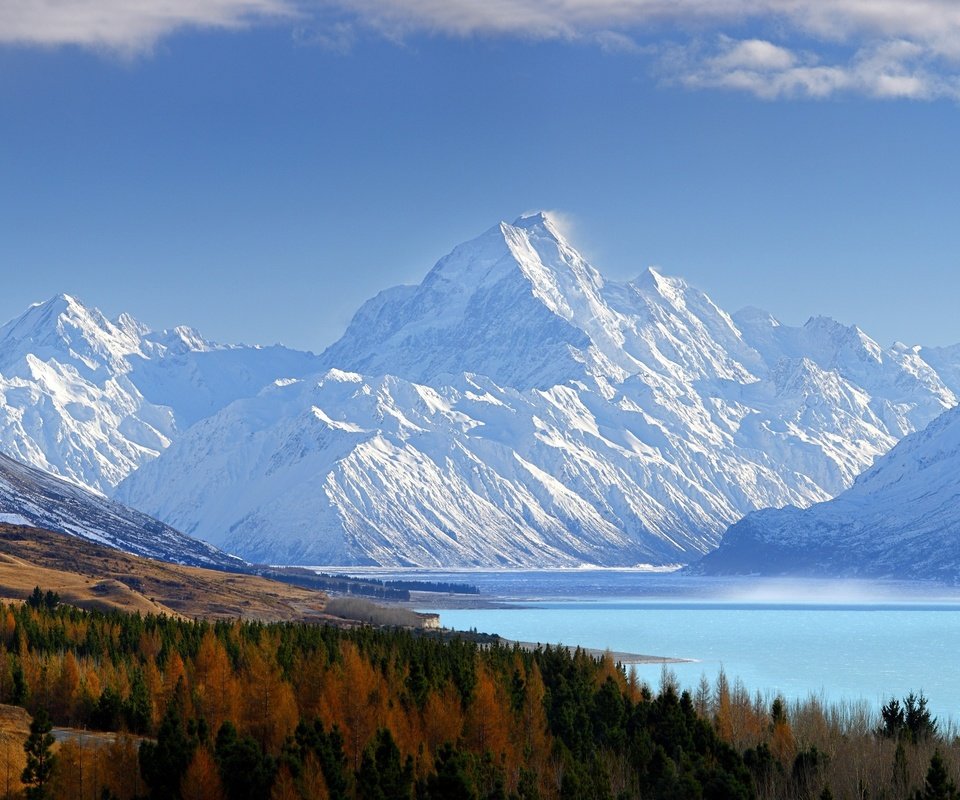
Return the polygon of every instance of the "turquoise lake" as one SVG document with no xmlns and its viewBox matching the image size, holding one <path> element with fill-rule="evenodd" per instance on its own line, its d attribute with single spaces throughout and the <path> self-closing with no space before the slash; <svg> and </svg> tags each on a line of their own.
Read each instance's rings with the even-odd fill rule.
<svg viewBox="0 0 960 800">
<path fill-rule="evenodd" d="M 722 667 L 731 680 L 741 678 L 751 692 L 781 693 L 791 700 L 817 694 L 830 701 L 863 700 L 876 709 L 891 697 L 922 690 L 940 721 L 960 720 L 960 595 L 955 588 L 918 584 L 712 579 L 612 570 L 479 573 L 403 572 L 402 577 L 469 582 L 482 589 L 485 599 L 500 600 L 502 608 L 432 608 L 427 595 L 418 595 L 421 610 L 437 610 L 445 627 L 494 633 L 513 640 L 571 645 L 693 660 L 669 666 L 684 687 L 694 688 L 704 674 L 712 681 Z M 654 687 L 660 682 L 661 665 L 637 665 L 640 677 Z"/>
</svg>

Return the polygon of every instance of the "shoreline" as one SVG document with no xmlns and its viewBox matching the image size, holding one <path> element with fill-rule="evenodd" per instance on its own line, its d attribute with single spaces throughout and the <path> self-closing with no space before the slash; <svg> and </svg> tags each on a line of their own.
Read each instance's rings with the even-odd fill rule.
<svg viewBox="0 0 960 800">
<path fill-rule="evenodd" d="M 653 664 L 665 664 L 696 663 L 696 659 L 689 659 L 673 657 L 640 654 L 585 647 L 577 645 L 549 644 L 552 648 L 562 647 L 573 653 L 578 649 L 595 658 L 602 658 L 608 654 L 613 658 L 614 662 L 626 665 Z M 516 645 L 525 650 L 534 650 L 548 646 L 544 643 L 537 643 L 506 639 L 500 636 L 500 641 L 507 645 Z"/>
<path fill-rule="evenodd" d="M 410 600 L 396 603 L 418 613 L 437 613 L 441 621 L 441 630 L 447 633 L 470 636 L 472 632 L 442 627 L 443 610 L 506 609 L 521 609 L 529 607 L 519 598 L 515 599 L 481 593 L 477 595 L 465 595 L 450 593 L 411 592 Z M 545 643 L 508 639 L 495 632 L 489 635 L 501 644 L 510 647 L 515 645 L 525 650 L 531 651 L 548 646 L 556 648 L 561 646 L 571 652 L 579 649 L 594 658 L 601 658 L 609 653 L 617 663 L 625 665 L 675 664 L 696 663 L 696 659 L 644 654 L 587 647 L 575 644 Z M 429 611 L 425 612 L 425 607 L 429 607 Z"/>
</svg>

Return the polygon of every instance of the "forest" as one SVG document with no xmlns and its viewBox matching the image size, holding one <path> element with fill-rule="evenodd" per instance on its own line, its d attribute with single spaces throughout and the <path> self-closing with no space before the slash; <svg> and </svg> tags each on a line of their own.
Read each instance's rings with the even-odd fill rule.
<svg viewBox="0 0 960 800">
<path fill-rule="evenodd" d="M 14 754 L 7 743 L 0 752 L 0 796 L 108 800 L 629 800 L 635 798 L 734 800 L 954 798 L 960 744 L 931 717 L 922 694 L 889 701 L 878 716 L 859 705 L 828 707 L 813 698 L 796 704 L 754 695 L 725 676 L 683 692 L 668 671 L 655 691 L 611 659 L 561 647 L 529 649 L 438 638 L 422 632 L 359 626 L 349 630 L 319 624 L 191 621 L 170 617 L 80 611 L 39 592 L 25 604 L 0 604 L 0 702 L 24 707 L 34 716 L 25 750 Z M 55 747 L 50 725 L 73 729 Z"/>
</svg>

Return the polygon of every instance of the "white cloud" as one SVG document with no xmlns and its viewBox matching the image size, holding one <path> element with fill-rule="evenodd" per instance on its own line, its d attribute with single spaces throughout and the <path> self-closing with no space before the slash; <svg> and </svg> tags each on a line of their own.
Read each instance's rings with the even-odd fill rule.
<svg viewBox="0 0 960 800">
<path fill-rule="evenodd" d="M 797 58 L 790 50 L 763 40 L 755 39 L 736 41 L 724 39 L 729 45 L 724 52 L 712 59 L 712 64 L 715 69 L 724 71 L 745 70 L 767 71 L 772 70 L 787 70 L 794 66 Z"/>
<path fill-rule="evenodd" d="M 915 43 L 901 40 L 862 46 L 852 52 L 846 60 L 831 64 L 823 63 L 820 57 L 810 52 L 794 52 L 768 42 L 753 40 L 738 42 L 722 36 L 713 52 L 704 53 L 702 45 L 674 49 L 665 64 L 664 75 L 667 80 L 695 88 L 718 88 L 745 91 L 766 99 L 802 96 L 813 98 L 824 98 L 841 92 L 853 92 L 879 98 L 931 99 L 941 97 L 960 99 L 960 84 L 955 75 L 936 70 L 936 57 L 927 49 Z"/>
<path fill-rule="evenodd" d="M 668 72 L 670 81 L 693 87 L 729 88 L 771 98 L 790 96 L 826 97 L 839 92 L 857 92 L 876 97 L 911 98 L 960 97 L 960 0 L 0 0 L 0 42 L 53 46 L 69 44 L 131 53 L 148 49 L 160 38 L 182 27 L 235 28 L 279 18 L 296 17 L 294 37 L 345 53 L 364 29 L 397 40 L 416 33 L 450 36 L 503 36 L 580 41 L 621 53 L 649 54 L 652 45 L 660 54 L 660 70 Z M 701 39 L 716 42 L 708 49 L 690 43 Z M 666 48 L 664 40 L 687 42 L 678 48 Z"/>
<path fill-rule="evenodd" d="M 457 36 L 505 34 L 540 39 L 570 39 L 611 44 L 620 41 L 645 53 L 639 42 L 684 32 L 697 38 L 707 32 L 751 27 L 778 31 L 777 42 L 757 37 L 736 39 L 718 35 L 718 45 L 705 56 L 697 45 L 691 45 L 670 79 L 691 87 L 714 87 L 746 91 L 765 98 L 800 96 L 823 98 L 839 92 L 857 92 L 881 98 L 909 98 L 960 97 L 960 0 L 483 0 L 327 0 L 366 26 L 396 37 L 415 31 Z M 675 51 L 662 47 L 661 71 L 678 66 Z M 800 35 L 807 51 L 797 52 L 788 43 Z"/>
<path fill-rule="evenodd" d="M 960 59 L 960 4 L 955 0 L 393 0 L 313 0 L 326 8 L 335 5 L 376 27 L 428 31 L 456 35 L 501 33 L 548 38 L 562 37 L 573 38 L 604 30 L 634 29 L 661 23 L 691 28 L 775 19 L 784 21 L 790 27 L 820 39 L 840 41 L 863 37 L 918 40 L 937 53 Z"/>
<path fill-rule="evenodd" d="M 296 11 L 287 0 L 0 0 L 0 43 L 48 46 L 73 45 L 131 53 L 148 49 L 160 38 L 182 28 L 238 28 L 270 18 L 291 16 Z"/>
</svg>

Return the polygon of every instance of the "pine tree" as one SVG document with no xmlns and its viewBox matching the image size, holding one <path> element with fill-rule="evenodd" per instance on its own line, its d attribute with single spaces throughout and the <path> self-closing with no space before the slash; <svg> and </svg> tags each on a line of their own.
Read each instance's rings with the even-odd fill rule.
<svg viewBox="0 0 960 800">
<path fill-rule="evenodd" d="M 425 796 L 431 800 L 476 800 L 477 794 L 467 769 L 467 759 L 450 744 L 446 744 L 438 751 L 436 761 L 436 772 L 427 777 Z"/>
<path fill-rule="evenodd" d="M 413 784 L 413 762 L 409 756 L 405 763 L 402 762 L 400 752 L 389 730 L 381 728 L 365 750 L 357 776 L 357 797 L 361 800 L 405 800 L 411 796 Z"/>
<path fill-rule="evenodd" d="M 181 779 L 193 759 L 197 743 L 196 739 L 188 734 L 176 702 L 172 700 L 161 723 L 156 743 L 146 740 L 141 743 L 139 754 L 141 774 L 151 788 L 151 796 L 153 800 L 178 800 Z"/>
<path fill-rule="evenodd" d="M 881 713 L 883 724 L 880 730 L 881 735 L 890 738 L 898 738 L 905 727 L 905 718 L 903 709 L 898 699 L 893 698 L 881 708 Z"/>
<path fill-rule="evenodd" d="M 29 735 L 24 744 L 26 756 L 26 765 L 21 778 L 22 782 L 27 786 L 26 793 L 27 800 L 42 800 L 47 797 L 51 775 L 56 763 L 56 758 L 51 751 L 56 739 L 51 735 L 52 724 L 45 709 L 40 709 L 31 722 Z"/>
<path fill-rule="evenodd" d="M 901 798 L 905 797 L 907 793 L 909 779 L 908 776 L 908 766 L 906 752 L 903 741 L 898 741 L 894 757 L 892 778 L 891 783 L 896 797 Z"/>
<path fill-rule="evenodd" d="M 928 740 L 937 734 L 937 720 L 931 714 L 927 707 L 928 703 L 927 699 L 921 691 L 917 696 L 912 692 L 904 699 L 905 724 L 912 741 L 916 743 Z"/>
<path fill-rule="evenodd" d="M 953 781 L 949 779 L 944 761 L 938 749 L 931 758 L 923 792 L 917 791 L 915 796 L 916 800 L 957 800 L 957 789 Z"/>
<path fill-rule="evenodd" d="M 34 588 L 32 593 L 26 601 L 29 606 L 34 609 L 38 609 L 43 605 L 44 599 L 44 595 L 39 585 Z"/>
</svg>

